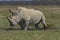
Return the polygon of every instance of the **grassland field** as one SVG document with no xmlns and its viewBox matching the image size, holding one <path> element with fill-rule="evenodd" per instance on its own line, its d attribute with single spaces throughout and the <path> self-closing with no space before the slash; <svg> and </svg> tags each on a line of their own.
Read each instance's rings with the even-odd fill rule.
<svg viewBox="0 0 60 40">
<path fill-rule="evenodd" d="M 44 29 L 40 30 L 36 30 L 35 29 L 34 26 L 29 26 L 30 29 L 34 29 L 34 30 L 29 30 L 25 31 L 23 30 L 19 30 L 20 26 L 18 25 L 15 26 L 13 30 L 6 30 L 8 29 L 12 26 L 9 25 L 9 23 L 6 17 L 6 16 L 10 16 L 12 14 L 8 12 L 10 11 L 7 10 L 12 9 L 14 9 L 19 6 L 21 5 L 13 5 L 15 6 L 11 5 L 0 5 L 0 40 L 60 40 L 60 6 L 47 6 L 35 5 L 37 6 L 33 5 L 23 5 L 23 7 L 32 8 L 36 10 L 40 10 L 40 11 L 44 13 L 42 14 L 44 14 L 46 18 L 46 22 L 48 26 L 47 25 L 47 30 L 42 30 Z M 43 27 L 43 25 L 41 24 L 38 25 L 41 27 Z"/>
</svg>

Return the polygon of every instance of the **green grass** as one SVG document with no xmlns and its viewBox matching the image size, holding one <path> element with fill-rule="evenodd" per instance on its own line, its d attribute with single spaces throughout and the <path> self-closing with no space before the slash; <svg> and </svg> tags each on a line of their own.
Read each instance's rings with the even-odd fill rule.
<svg viewBox="0 0 60 40">
<path fill-rule="evenodd" d="M 46 18 L 46 22 L 48 26 L 48 29 L 46 30 L 41 29 L 43 30 L 35 30 L 35 29 L 34 26 L 28 27 L 34 29 L 34 30 L 26 30 L 28 31 L 21 30 L 17 30 L 20 28 L 18 24 L 17 26 L 16 24 L 15 29 L 11 30 L 6 30 L 11 27 L 9 24 L 8 19 L 7 21 L 6 16 L 9 16 L 10 14 L 8 10 L 9 9 L 13 9 L 19 6 L 19 5 L 10 6 L 6 5 L 0 5 L 0 40 L 60 40 L 60 6 L 38 6 L 40 5 L 36 6 L 32 6 L 32 5 L 29 6 L 27 5 L 23 7 L 31 8 L 39 10 L 43 12 Z M 40 28 L 42 25 L 40 26 L 39 24 Z"/>
</svg>

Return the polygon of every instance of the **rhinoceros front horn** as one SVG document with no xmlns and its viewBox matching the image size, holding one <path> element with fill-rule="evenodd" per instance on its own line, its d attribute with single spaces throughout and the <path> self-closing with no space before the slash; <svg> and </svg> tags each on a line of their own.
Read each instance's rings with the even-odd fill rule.
<svg viewBox="0 0 60 40">
<path fill-rule="evenodd" d="M 9 17 L 7 17 L 7 18 L 9 22 L 10 26 L 14 26 L 12 23 L 13 20 Z"/>
<path fill-rule="evenodd" d="M 7 17 L 8 21 L 11 22 L 13 20 L 9 17 Z"/>
</svg>

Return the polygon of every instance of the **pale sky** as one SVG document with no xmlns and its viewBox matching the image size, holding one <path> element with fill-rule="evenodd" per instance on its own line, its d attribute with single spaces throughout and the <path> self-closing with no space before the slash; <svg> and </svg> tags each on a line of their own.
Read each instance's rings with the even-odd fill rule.
<svg viewBox="0 0 60 40">
<path fill-rule="evenodd" d="M 1 1 L 33 1 L 31 0 L 0 0 Z"/>
</svg>

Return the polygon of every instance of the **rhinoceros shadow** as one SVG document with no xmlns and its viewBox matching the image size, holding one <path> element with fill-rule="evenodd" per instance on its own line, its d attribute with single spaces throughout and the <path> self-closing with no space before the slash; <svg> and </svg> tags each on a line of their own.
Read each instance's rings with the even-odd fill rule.
<svg viewBox="0 0 60 40">
<path fill-rule="evenodd" d="M 16 30 L 21 30 L 23 29 L 15 28 L 4 28 L 0 27 L 0 30 L 10 31 L 9 30 L 11 31 Z M 52 28 L 54 27 L 50 28 L 50 27 L 45 30 L 56 30 L 60 29 L 60 28 L 56 27 Z M 37 29 L 29 29 L 29 28 L 26 30 L 32 30 L 32 31 Z M 42 28 L 39 30 L 44 30 Z"/>
<path fill-rule="evenodd" d="M 17 30 L 23 30 L 19 28 L 4 28 L 0 27 L 0 30 L 4 30 L 7 31 L 12 30 L 10 31 Z M 34 29 L 29 29 L 29 28 L 26 30 L 36 30 Z"/>
</svg>

